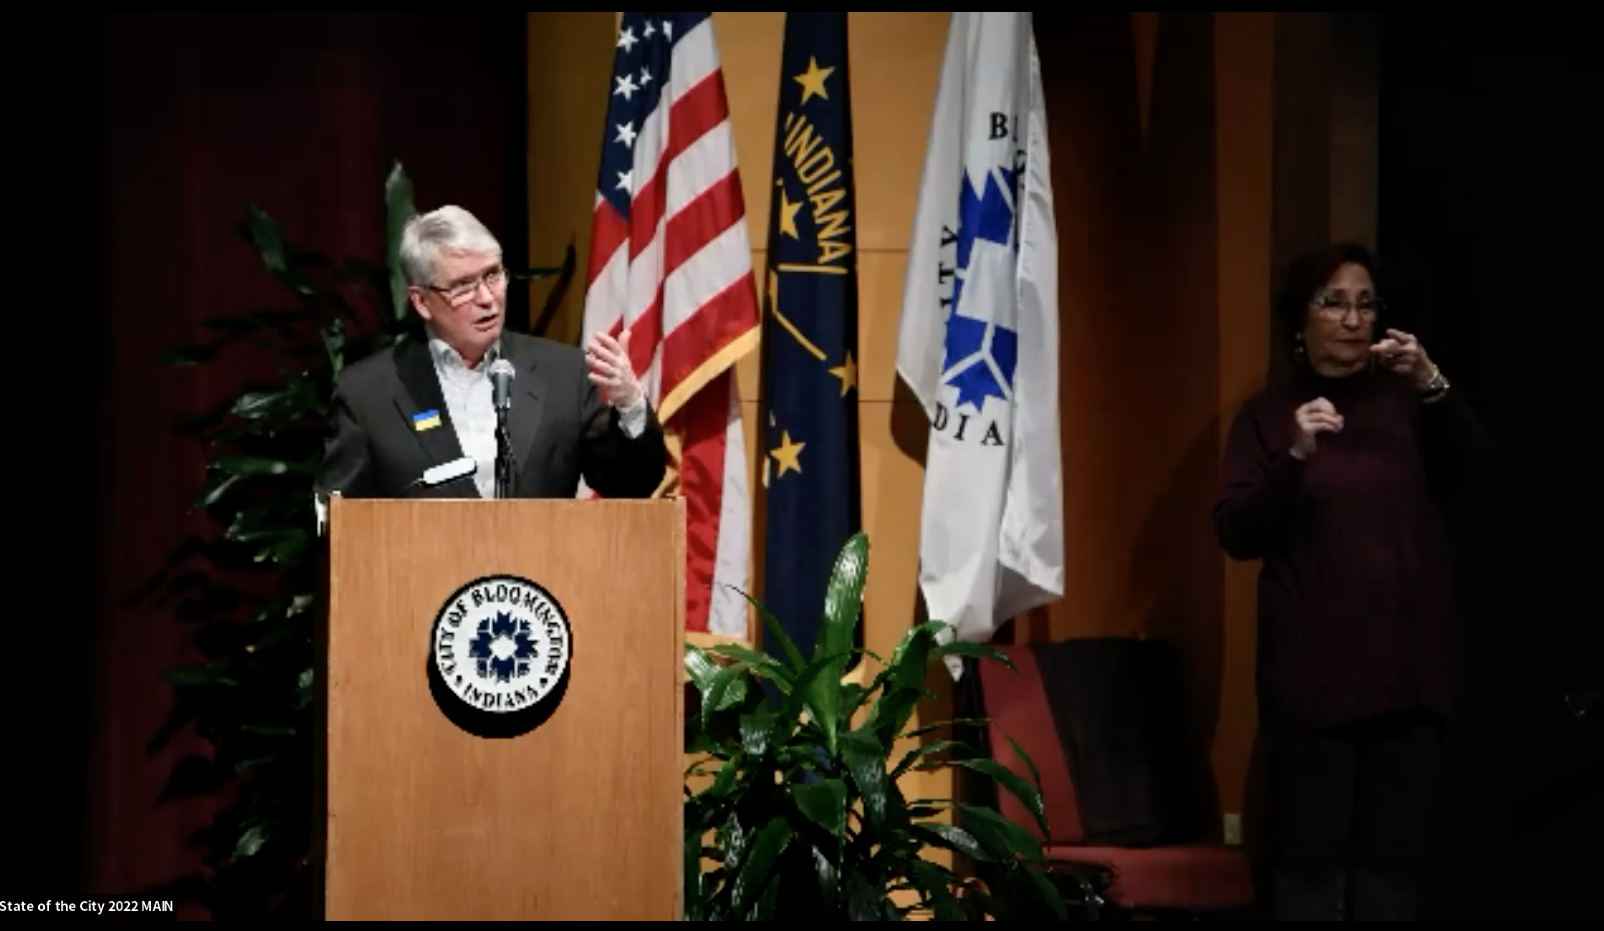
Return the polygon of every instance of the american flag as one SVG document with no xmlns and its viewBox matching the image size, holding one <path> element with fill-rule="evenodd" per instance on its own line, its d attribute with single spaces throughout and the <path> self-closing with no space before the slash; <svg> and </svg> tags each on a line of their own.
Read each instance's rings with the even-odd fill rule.
<svg viewBox="0 0 1604 931">
<path fill-rule="evenodd" d="M 628 325 L 633 366 L 669 435 L 675 468 L 659 493 L 683 496 L 687 512 L 686 630 L 747 641 L 747 602 L 727 585 L 746 590 L 751 535 L 746 459 L 734 364 L 757 346 L 760 321 L 743 200 L 721 68 L 710 13 L 623 13 L 616 45 L 591 238 L 583 340 L 602 330 L 617 335 Z"/>
</svg>

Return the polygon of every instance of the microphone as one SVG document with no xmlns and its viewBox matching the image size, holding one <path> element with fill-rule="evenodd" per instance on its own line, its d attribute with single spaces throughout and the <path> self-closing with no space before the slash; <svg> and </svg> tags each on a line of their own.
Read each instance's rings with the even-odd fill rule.
<svg viewBox="0 0 1604 931">
<path fill-rule="evenodd" d="M 489 366 L 488 372 L 492 386 L 494 407 L 499 412 L 504 412 L 510 407 L 511 395 L 511 385 L 515 375 L 514 366 L 504 358 L 499 358 Z"/>
<path fill-rule="evenodd" d="M 512 497 L 515 472 L 507 423 L 511 400 L 511 385 L 515 375 L 514 365 L 504 358 L 499 358 L 490 365 L 488 374 L 492 385 L 494 407 L 497 419 L 496 433 L 497 453 L 495 464 L 495 487 L 494 496 L 499 499 Z"/>
<path fill-rule="evenodd" d="M 434 487 L 473 474 L 477 468 L 477 462 L 471 457 L 463 457 L 428 469 L 408 486 L 408 491 L 421 487 Z"/>
</svg>

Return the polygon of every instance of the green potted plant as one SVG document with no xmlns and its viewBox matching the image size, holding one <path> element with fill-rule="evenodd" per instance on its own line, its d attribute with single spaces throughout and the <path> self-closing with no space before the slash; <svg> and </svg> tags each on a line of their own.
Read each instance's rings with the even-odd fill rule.
<svg viewBox="0 0 1604 931">
<path fill-rule="evenodd" d="M 207 450 L 207 480 L 193 503 L 209 515 L 217 532 L 185 541 L 144 595 L 175 606 L 179 619 L 196 627 L 195 642 L 205 661 L 165 673 L 174 690 L 174 714 L 152 743 L 158 748 L 186 723 L 211 744 L 212 755 L 181 761 L 164 796 L 213 795 L 227 800 L 195 842 L 204 847 L 210 876 L 190 878 L 165 892 L 209 907 L 213 918 L 305 915 L 309 907 L 314 780 L 313 708 L 314 620 L 322 605 L 312 481 L 321 460 L 334 379 L 344 365 L 394 342 L 418 336 L 422 327 L 409 305 L 398 257 L 401 229 L 415 209 L 411 181 L 397 162 L 383 185 L 388 229 L 384 264 L 319 255 L 291 243 L 269 213 L 252 204 L 239 231 L 295 302 L 290 308 L 242 311 L 205 321 L 212 339 L 171 352 L 168 364 L 228 366 L 227 349 L 244 343 L 265 347 L 282 361 L 276 382 L 245 386 L 227 403 L 181 426 Z M 511 272 L 516 279 L 557 278 L 540 312 L 524 329 L 544 334 L 575 271 L 575 252 L 570 243 L 562 266 Z"/>
<path fill-rule="evenodd" d="M 937 733 L 957 721 L 908 726 L 920 701 L 929 695 L 923 684 L 929 667 L 950 654 L 1010 664 L 1004 655 L 987 645 L 940 641 L 941 621 L 912 628 L 869 684 L 842 683 L 859 617 L 868 563 L 868 539 L 861 532 L 845 543 L 834 564 L 817 641 L 805 657 L 763 605 L 755 604 L 782 657 L 734 646 L 686 647 L 685 665 L 696 693 L 687 714 L 686 750 L 697 757 L 687 774 L 708 783 L 698 791 L 687 784 L 685 807 L 685 920 L 901 920 L 918 910 L 940 920 L 1067 918 L 1066 902 L 1051 879 L 1035 836 L 988 806 L 941 799 L 906 799 L 897 779 L 910 771 L 955 768 L 988 780 L 1018 798 L 1047 837 L 1047 823 L 1039 786 L 953 739 L 930 742 L 896 753 L 900 742 Z M 933 848 L 951 851 L 973 866 L 966 875 L 924 857 Z M 1012 747 L 1033 775 L 1036 769 L 1017 742 Z"/>
</svg>

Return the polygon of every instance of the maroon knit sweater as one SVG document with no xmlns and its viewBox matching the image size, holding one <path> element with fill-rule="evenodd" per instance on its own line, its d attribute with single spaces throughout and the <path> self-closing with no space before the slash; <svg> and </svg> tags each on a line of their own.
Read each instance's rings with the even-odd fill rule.
<svg viewBox="0 0 1604 931">
<path fill-rule="evenodd" d="M 1231 426 L 1224 458 L 1224 486 L 1211 514 L 1223 549 L 1235 560 L 1263 559 L 1258 586 L 1257 684 L 1261 723 L 1269 736 L 1285 738 L 1395 710 L 1423 707 L 1446 713 L 1449 699 L 1450 626 L 1454 603 L 1448 533 L 1443 513 L 1445 494 L 1484 445 L 1480 427 L 1456 389 L 1435 404 L 1423 405 L 1405 380 L 1389 372 L 1364 372 L 1344 378 L 1326 378 L 1304 367 L 1290 381 L 1264 389 L 1246 401 Z M 1343 432 L 1318 434 L 1318 451 L 1305 463 L 1290 455 L 1296 406 L 1323 395 L 1345 419 Z"/>
</svg>

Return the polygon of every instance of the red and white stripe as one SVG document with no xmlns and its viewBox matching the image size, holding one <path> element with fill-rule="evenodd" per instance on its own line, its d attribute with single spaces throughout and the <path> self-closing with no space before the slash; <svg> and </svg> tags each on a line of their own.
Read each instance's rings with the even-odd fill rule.
<svg viewBox="0 0 1604 931">
<path fill-rule="evenodd" d="M 734 362 L 756 347 L 760 321 L 742 193 L 721 68 L 710 17 L 677 41 L 663 100 L 636 131 L 631 182 L 632 216 L 627 222 L 598 191 L 591 240 L 583 340 L 602 330 L 616 336 L 627 325 L 634 369 L 666 429 L 679 438 L 678 493 L 687 501 L 686 627 L 690 631 L 748 640 L 748 602 L 728 586 L 747 589 L 752 511 Z"/>
</svg>

